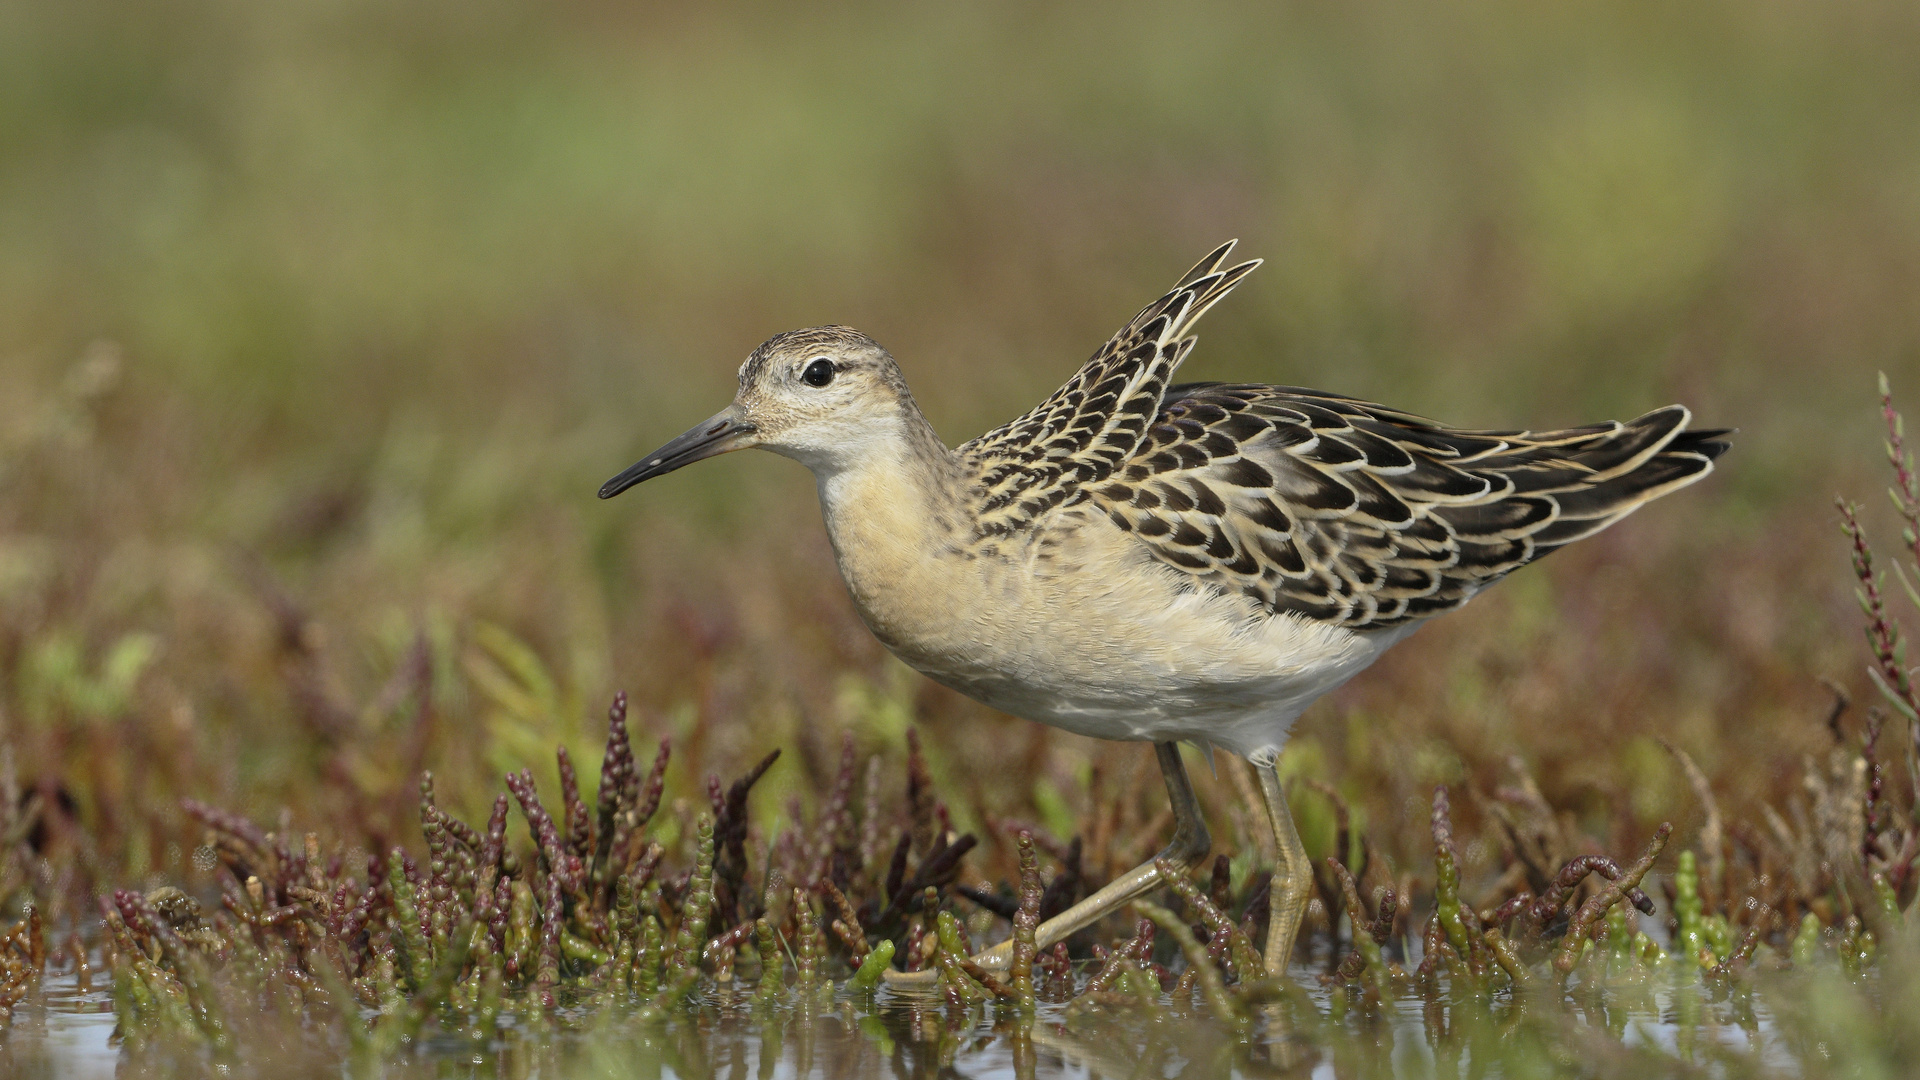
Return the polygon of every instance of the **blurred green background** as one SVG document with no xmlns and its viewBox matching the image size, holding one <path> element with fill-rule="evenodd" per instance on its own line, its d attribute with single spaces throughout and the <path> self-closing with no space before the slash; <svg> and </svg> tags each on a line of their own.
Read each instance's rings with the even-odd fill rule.
<svg viewBox="0 0 1920 1080">
<path fill-rule="evenodd" d="M 598 708 L 624 687 L 695 762 L 733 762 L 770 743 L 799 748 L 790 791 L 830 768 L 840 727 L 886 746 L 913 715 L 926 723 L 937 770 L 1024 762 L 1025 791 L 972 790 L 973 812 L 1046 813 L 1091 794 L 1084 743 L 1015 724 L 905 675 L 866 637 L 839 590 L 806 477 L 789 461 L 739 454 L 599 504 L 596 485 L 729 398 L 735 366 L 764 337 L 798 325 L 850 322 L 894 351 L 937 428 L 955 444 L 1024 410 L 1220 239 L 1269 262 L 1207 321 L 1188 376 L 1305 384 L 1369 397 L 1465 426 L 1562 426 L 1685 401 L 1702 424 L 1742 429 L 1718 476 L 1509 584 L 1424 634 L 1303 723 L 1304 768 L 1379 796 L 1383 825 L 1428 783 L 1523 754 L 1560 805 L 1590 806 L 1597 831 L 1686 807 L 1654 733 L 1685 742 L 1733 798 L 1790 786 L 1833 677 L 1862 690 L 1833 492 L 1854 492 L 1882 524 L 1873 372 L 1920 387 L 1920 7 L 1908 2 L 653 5 L 611 3 L 0 0 L 0 703 L 25 783 L 66 787 L 91 835 L 139 872 L 178 859 L 177 795 L 313 814 L 359 810 L 376 832 L 403 828 L 412 769 L 432 766 L 469 806 L 505 767 L 569 741 L 594 761 Z"/>
</svg>

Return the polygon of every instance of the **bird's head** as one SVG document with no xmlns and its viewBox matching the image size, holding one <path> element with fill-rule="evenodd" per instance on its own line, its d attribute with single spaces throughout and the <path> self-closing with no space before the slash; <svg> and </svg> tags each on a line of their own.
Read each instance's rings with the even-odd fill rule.
<svg viewBox="0 0 1920 1080">
<path fill-rule="evenodd" d="M 781 333 L 756 348 L 740 368 L 738 391 L 728 407 L 669 442 L 602 486 L 599 497 L 608 499 L 637 484 L 700 460 L 747 447 L 764 448 L 799 461 L 819 473 L 873 450 L 876 443 L 897 438 L 915 410 L 897 366 L 888 352 L 866 335 L 845 326 L 827 326 Z"/>
</svg>

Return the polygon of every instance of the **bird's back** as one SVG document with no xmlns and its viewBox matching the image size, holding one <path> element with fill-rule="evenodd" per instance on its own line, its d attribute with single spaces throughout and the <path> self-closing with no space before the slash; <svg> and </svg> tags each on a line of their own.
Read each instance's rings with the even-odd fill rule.
<svg viewBox="0 0 1920 1080">
<path fill-rule="evenodd" d="M 1723 430 L 1687 430 L 1688 410 L 1675 404 L 1632 420 L 1550 431 L 1456 431 L 1409 413 L 1334 394 L 1290 386 L 1169 383 L 1193 344 L 1192 325 L 1259 263 L 1252 261 L 1222 270 L 1231 242 L 1202 259 L 1169 294 L 1145 308 L 1042 405 L 957 451 L 977 539 L 997 549 L 1065 520 L 1078 527 L 1081 508 L 1091 504 L 1165 565 L 1214 591 L 1252 598 L 1271 616 L 1289 614 L 1358 630 L 1387 629 L 1451 610 L 1517 567 L 1613 524 L 1646 502 L 1703 478 L 1726 447 Z"/>
</svg>

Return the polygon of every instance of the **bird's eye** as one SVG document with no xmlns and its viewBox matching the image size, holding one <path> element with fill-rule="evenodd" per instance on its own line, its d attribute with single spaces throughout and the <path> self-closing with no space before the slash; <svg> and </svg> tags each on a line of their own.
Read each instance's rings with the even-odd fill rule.
<svg viewBox="0 0 1920 1080">
<path fill-rule="evenodd" d="M 827 386 L 832 379 L 835 372 L 834 364 L 825 357 L 815 359 L 809 363 L 802 373 L 801 377 L 803 382 L 809 386 L 817 388 Z"/>
</svg>

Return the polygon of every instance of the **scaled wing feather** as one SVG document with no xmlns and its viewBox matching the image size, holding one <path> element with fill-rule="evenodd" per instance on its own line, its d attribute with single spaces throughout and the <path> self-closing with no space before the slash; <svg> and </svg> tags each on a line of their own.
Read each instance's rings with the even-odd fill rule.
<svg viewBox="0 0 1920 1080">
<path fill-rule="evenodd" d="M 1170 389 L 1133 455 L 1106 481 L 1092 485 L 1093 498 L 1116 525 L 1136 535 L 1158 559 L 1213 587 L 1245 593 L 1272 613 L 1292 613 L 1357 629 L 1383 629 L 1453 609 L 1505 574 L 1570 541 L 1595 533 L 1652 499 L 1701 478 L 1726 446 L 1718 432 L 1684 430 L 1688 412 L 1675 405 L 1629 421 L 1549 432 L 1448 430 L 1415 416 L 1348 398 L 1292 387 L 1192 383 Z"/>
<path fill-rule="evenodd" d="M 1259 263 L 1252 261 L 1221 269 L 1234 245 L 1229 241 L 1200 261 L 1173 290 L 1141 311 L 1046 401 L 1023 416 L 959 448 L 978 507 L 976 538 L 986 541 L 1035 529 L 1055 509 L 1092 503 L 1165 565 L 1192 576 L 1196 585 L 1246 594 L 1270 614 L 1291 614 L 1361 630 L 1385 629 L 1451 610 L 1506 574 L 1556 548 L 1599 531 L 1650 500 L 1701 478 L 1727 446 L 1720 431 L 1687 431 L 1688 410 L 1673 405 L 1632 420 L 1543 432 L 1451 430 L 1410 414 L 1351 398 L 1296 387 L 1202 383 L 1170 387 L 1171 376 L 1194 345 L 1193 324 Z"/>
</svg>

